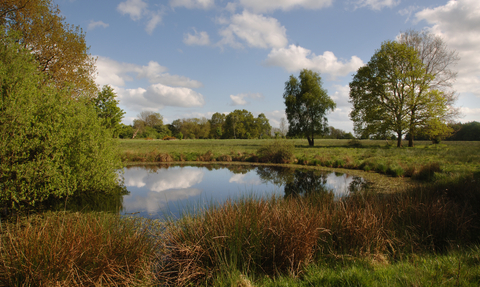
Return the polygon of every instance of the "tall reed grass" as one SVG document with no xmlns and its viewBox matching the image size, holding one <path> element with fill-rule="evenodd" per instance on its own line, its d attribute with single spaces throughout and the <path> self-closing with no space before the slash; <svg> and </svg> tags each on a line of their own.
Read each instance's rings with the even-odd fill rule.
<svg viewBox="0 0 480 287">
<path fill-rule="evenodd" d="M 181 286 L 209 282 L 224 270 L 235 270 L 249 276 L 275 276 L 281 274 L 299 275 L 310 263 L 327 258 L 339 258 L 346 256 L 374 257 L 389 260 L 398 260 L 412 253 L 444 252 L 453 246 L 477 243 L 480 237 L 480 190 L 475 177 L 465 177 L 453 182 L 416 186 L 402 193 L 381 194 L 358 193 L 337 201 L 327 194 L 284 198 L 273 197 L 269 199 L 246 198 L 236 201 L 228 201 L 220 206 L 211 206 L 199 214 L 191 214 L 176 222 L 171 221 L 163 235 L 164 261 L 159 273 L 159 278 L 168 285 Z"/>
<path fill-rule="evenodd" d="M 148 285 L 154 277 L 152 271 L 153 260 L 155 256 L 157 243 L 147 233 L 147 229 L 142 228 L 138 221 L 133 219 L 122 219 L 115 215 L 104 213 L 61 213 L 47 213 L 20 220 L 16 222 L 2 222 L 0 238 L 0 286 L 119 286 Z"/>
</svg>

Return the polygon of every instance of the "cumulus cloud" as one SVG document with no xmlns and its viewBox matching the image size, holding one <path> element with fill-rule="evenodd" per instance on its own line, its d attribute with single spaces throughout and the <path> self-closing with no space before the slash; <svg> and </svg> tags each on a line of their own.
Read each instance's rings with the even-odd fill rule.
<svg viewBox="0 0 480 287">
<path fill-rule="evenodd" d="M 117 10 L 123 15 L 128 14 L 132 20 L 136 21 L 141 19 L 143 15 L 147 10 L 148 4 L 141 0 L 128 0 L 124 2 L 122 2 L 117 6 Z"/>
<path fill-rule="evenodd" d="M 312 51 L 296 45 L 290 45 L 289 47 L 283 48 L 274 48 L 269 54 L 265 62 L 265 65 L 270 66 L 278 66 L 283 68 L 289 72 L 294 72 L 303 69 L 309 69 L 317 71 L 321 73 L 329 74 L 333 77 L 341 76 L 345 76 L 352 72 L 357 71 L 360 67 L 364 65 L 363 61 L 359 58 L 355 56 L 351 57 L 350 61 L 341 61 L 335 56 L 333 52 L 326 51 L 321 55 L 315 55 Z"/>
<path fill-rule="evenodd" d="M 245 99 L 251 98 L 249 99 L 259 99 L 263 98 L 263 95 L 259 93 L 241 93 L 243 94 L 234 95 L 230 95 L 230 97 L 232 101 L 231 106 L 246 105 L 250 103 Z"/>
<path fill-rule="evenodd" d="M 166 106 L 187 108 L 194 107 L 201 107 L 205 103 L 203 95 L 188 88 L 171 87 L 160 84 L 154 84 L 146 88 L 126 89 L 119 87 L 113 87 L 118 96 L 118 99 L 121 105 L 128 106 L 130 110 L 138 111 L 145 110 L 150 110 L 154 111 L 162 109 Z"/>
<path fill-rule="evenodd" d="M 106 85 L 111 85 L 115 90 L 121 105 L 127 106 L 132 110 L 156 110 L 164 108 L 165 106 L 182 107 L 199 107 L 204 105 L 204 99 L 202 94 L 191 89 L 203 86 L 200 82 L 182 76 L 165 73 L 168 69 L 160 65 L 156 62 L 150 61 L 147 66 L 142 66 L 126 63 L 121 63 L 105 57 L 98 57 L 97 64 L 98 75 L 96 79 L 96 83 L 101 86 Z M 152 84 L 146 88 L 125 89 L 126 82 L 136 79 L 146 78 Z"/>
<path fill-rule="evenodd" d="M 117 7 L 117 10 L 123 15 L 129 15 L 132 20 L 136 21 L 140 20 L 144 18 L 146 19 L 146 29 L 147 33 L 151 34 L 158 24 L 160 24 L 162 20 L 163 12 L 162 10 L 155 11 L 148 9 L 148 4 L 142 0 L 129 0 L 120 3 Z"/>
<path fill-rule="evenodd" d="M 201 9 L 208 9 L 214 7 L 214 0 L 170 0 L 170 4 L 172 8 L 179 7 L 184 7 L 190 9 L 198 8 Z"/>
<path fill-rule="evenodd" d="M 355 8 L 358 8 L 367 7 L 373 10 L 380 10 L 386 7 L 389 8 L 396 6 L 402 1 L 400 0 L 355 0 L 357 1 L 353 1 Z"/>
<path fill-rule="evenodd" d="M 102 21 L 94 21 L 92 19 L 88 25 L 87 29 L 90 30 L 92 30 L 98 27 L 102 27 L 105 28 L 109 27 L 109 24 L 105 23 Z"/>
<path fill-rule="evenodd" d="M 168 69 L 154 61 L 150 61 L 147 66 L 143 66 L 126 63 L 121 63 L 106 57 L 99 56 L 97 60 L 97 67 L 98 75 L 96 79 L 97 84 L 101 86 L 105 85 L 124 86 L 126 81 L 131 81 L 135 78 L 141 79 L 146 78 L 151 84 L 163 84 L 169 86 L 192 88 L 198 88 L 204 86 L 201 82 L 187 78 L 189 77 L 167 74 Z"/>
<path fill-rule="evenodd" d="M 272 127 L 279 127 L 281 119 L 283 118 L 287 119 L 287 117 L 285 111 L 286 110 L 276 110 L 274 111 L 268 112 L 264 112 L 264 113 L 269 120 L 269 124 L 270 123 Z"/>
<path fill-rule="evenodd" d="M 270 12 L 276 10 L 282 10 L 286 11 L 295 8 L 318 9 L 324 8 L 332 5 L 333 0 L 264 0 L 260 1 L 256 0 L 239 0 L 240 5 L 246 8 L 255 12 Z"/>
<path fill-rule="evenodd" d="M 431 32 L 442 37 L 447 44 L 449 48 L 455 49 L 459 54 L 460 60 L 456 68 L 458 72 L 457 80 L 454 86 L 457 91 L 463 93 L 472 93 L 480 97 L 480 55 L 477 50 L 480 45 L 480 16 L 480 2 L 476 0 L 462 0 L 454 1 L 450 0 L 446 5 L 433 8 L 424 9 L 416 13 L 416 18 L 419 22 L 423 20 L 431 25 L 429 28 Z"/>
<path fill-rule="evenodd" d="M 183 42 L 188 45 L 196 45 L 205 46 L 210 45 L 210 40 L 209 36 L 207 32 L 203 31 L 199 33 L 194 29 L 194 33 L 193 35 L 189 33 L 185 34 L 184 37 Z"/>
<path fill-rule="evenodd" d="M 222 40 L 217 44 L 221 46 L 228 45 L 234 48 L 241 48 L 244 46 L 241 42 L 246 43 L 248 47 L 265 48 L 275 48 L 284 47 L 288 42 L 286 35 L 286 31 L 285 27 L 281 26 L 277 19 L 256 14 L 251 13 L 245 10 L 242 14 L 235 14 L 228 20 L 221 18 L 216 21 L 223 24 L 228 24 L 228 26 L 220 30 L 220 35 L 222 36 Z"/>
</svg>

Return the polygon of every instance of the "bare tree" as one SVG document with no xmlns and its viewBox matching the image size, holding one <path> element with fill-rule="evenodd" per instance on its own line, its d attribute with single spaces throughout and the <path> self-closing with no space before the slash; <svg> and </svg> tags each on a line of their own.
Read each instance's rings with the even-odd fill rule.
<svg viewBox="0 0 480 287">
<path fill-rule="evenodd" d="M 283 138 L 284 137 L 285 137 L 288 131 L 288 127 L 286 119 L 283 116 L 280 122 L 280 125 L 279 130 Z"/>
</svg>

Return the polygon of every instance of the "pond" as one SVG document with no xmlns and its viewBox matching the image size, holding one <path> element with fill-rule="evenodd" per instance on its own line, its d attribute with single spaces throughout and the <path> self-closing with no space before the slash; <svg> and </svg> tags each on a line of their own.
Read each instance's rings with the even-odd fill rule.
<svg viewBox="0 0 480 287">
<path fill-rule="evenodd" d="M 292 196 L 303 196 L 310 193 L 330 193 L 336 198 L 340 198 L 360 189 L 365 185 L 365 181 L 359 177 L 346 174 L 308 169 L 297 169 L 272 166 L 220 165 L 163 165 L 131 166 L 124 169 L 123 178 L 128 194 L 123 196 L 122 209 L 122 214 L 134 214 L 145 217 L 154 218 L 160 218 L 164 216 L 171 216 L 178 217 L 183 211 L 191 211 L 212 204 L 221 203 L 228 199 L 233 199 L 246 196 L 263 197 L 279 196 L 283 197 Z"/>
</svg>

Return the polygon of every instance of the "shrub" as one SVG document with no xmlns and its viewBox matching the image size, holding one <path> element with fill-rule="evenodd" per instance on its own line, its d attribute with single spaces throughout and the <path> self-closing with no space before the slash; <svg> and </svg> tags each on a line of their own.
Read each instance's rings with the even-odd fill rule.
<svg viewBox="0 0 480 287">
<path fill-rule="evenodd" d="M 293 143 L 289 142 L 286 140 L 273 140 L 275 141 L 270 141 L 266 144 L 261 147 L 257 150 L 257 154 L 259 161 L 263 162 L 278 163 L 289 163 L 293 161 L 294 157 L 294 147 Z"/>
<path fill-rule="evenodd" d="M 61 198 L 78 193 L 90 191 L 107 192 L 116 188 L 118 176 L 115 171 L 122 166 L 120 158 L 117 154 L 116 142 L 112 137 L 112 131 L 106 129 L 98 118 L 96 110 L 88 99 L 80 98 L 72 99 L 68 89 L 59 91 L 39 72 L 31 54 L 12 42 L 8 44 L 8 39 L 1 39 L 6 41 L 0 46 L 0 108 L 0 202 L 11 208 L 31 207 L 50 198 Z"/>
</svg>

